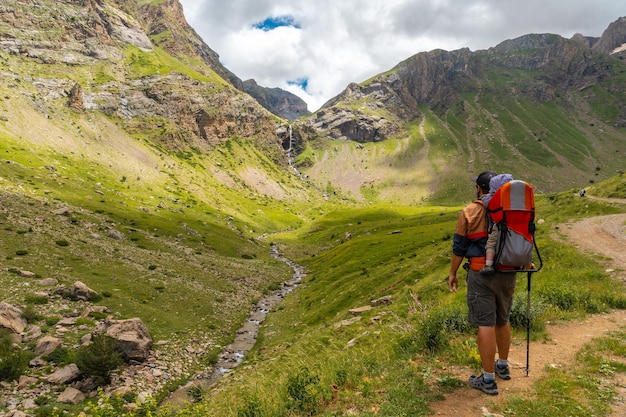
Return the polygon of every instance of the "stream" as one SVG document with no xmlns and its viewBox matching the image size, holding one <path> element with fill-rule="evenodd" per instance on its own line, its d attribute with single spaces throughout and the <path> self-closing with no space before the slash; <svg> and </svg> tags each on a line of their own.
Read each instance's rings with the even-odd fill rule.
<svg viewBox="0 0 626 417">
<path fill-rule="evenodd" d="M 299 285 L 305 275 L 304 268 L 281 255 L 276 245 L 271 245 L 270 252 L 272 257 L 289 265 L 294 270 L 291 279 L 281 284 L 280 288 L 263 297 L 251 311 L 241 328 L 237 331 L 233 342 L 226 346 L 219 356 L 216 364 L 210 369 L 195 376 L 193 380 L 175 390 L 164 400 L 164 404 L 175 407 L 184 405 L 193 402 L 194 398 L 190 394 L 190 390 L 205 390 L 217 382 L 223 376 L 241 364 L 245 356 L 253 347 L 256 342 L 261 324 L 265 321 L 267 314 L 276 306 L 292 291 Z"/>
</svg>

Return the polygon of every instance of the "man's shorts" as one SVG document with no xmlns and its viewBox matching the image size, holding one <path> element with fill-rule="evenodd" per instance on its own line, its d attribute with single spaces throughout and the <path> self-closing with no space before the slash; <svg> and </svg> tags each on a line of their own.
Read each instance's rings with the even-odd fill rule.
<svg viewBox="0 0 626 417">
<path fill-rule="evenodd" d="M 486 276 L 470 269 L 466 280 L 467 286 L 468 321 L 475 326 L 501 326 L 508 322 L 512 306 L 512 302 L 516 284 L 516 273 L 497 273 Z"/>
</svg>

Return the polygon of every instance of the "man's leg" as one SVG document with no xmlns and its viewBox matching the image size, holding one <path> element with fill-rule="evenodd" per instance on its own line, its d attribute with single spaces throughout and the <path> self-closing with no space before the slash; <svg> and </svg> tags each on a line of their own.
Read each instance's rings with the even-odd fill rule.
<svg viewBox="0 0 626 417">
<path fill-rule="evenodd" d="M 477 344 L 484 372 L 494 373 L 494 368 L 496 349 L 497 348 L 496 327 L 490 326 L 478 326 Z M 498 332 L 502 331 L 500 328 Z M 507 350 L 507 356 L 508 354 L 508 348 Z"/>
<path fill-rule="evenodd" d="M 509 351 L 510 349 L 511 331 L 509 323 L 502 326 L 495 326 L 495 333 L 496 343 L 498 351 L 498 357 L 503 360 L 508 359 Z"/>
</svg>

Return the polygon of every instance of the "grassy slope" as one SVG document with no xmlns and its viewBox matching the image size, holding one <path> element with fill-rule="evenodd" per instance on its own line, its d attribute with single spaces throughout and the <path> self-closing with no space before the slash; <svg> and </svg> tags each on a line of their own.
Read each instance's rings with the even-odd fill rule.
<svg viewBox="0 0 626 417">
<path fill-rule="evenodd" d="M 99 292 L 114 295 L 101 301 L 120 317 L 140 316 L 156 338 L 168 338 L 179 332 L 199 332 L 221 341 L 227 339 L 220 330 L 235 330 L 251 304 L 267 288 L 287 279 L 290 274 L 288 267 L 269 256 L 269 242 L 257 239 L 260 235 L 297 227 L 311 215 L 316 215 L 334 204 L 315 197 L 320 193 L 276 165 L 250 142 L 234 139 L 205 154 L 193 151 L 169 152 L 151 142 L 147 136 L 131 136 L 123 128 L 119 120 L 91 112 L 76 113 L 67 108 L 63 98 L 45 97 L 30 84 L 17 82 L 8 76 L 1 79 L 5 94 L 0 104 L 3 119 L 0 123 L 0 197 L 3 203 L 3 233 L 0 258 L 4 267 L 31 270 L 43 278 L 55 278 L 67 286 L 79 279 Z M 21 304 L 24 297 L 6 286 L 1 290 L 4 300 Z M 126 236 L 122 241 L 109 238 L 107 234 L 113 228 Z M 68 207 L 71 214 L 66 217 L 53 214 L 61 207 Z M 0 272 L 7 281 L 18 282 L 15 276 L 5 270 Z M 28 251 L 28 256 L 16 257 L 16 251 Z M 70 246 L 60 246 L 54 242 L 68 240 Z"/>
</svg>

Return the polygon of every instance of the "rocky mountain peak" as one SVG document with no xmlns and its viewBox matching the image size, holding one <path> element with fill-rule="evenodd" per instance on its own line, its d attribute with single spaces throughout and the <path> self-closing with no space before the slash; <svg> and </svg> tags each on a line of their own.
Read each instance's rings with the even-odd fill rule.
<svg viewBox="0 0 626 417">
<path fill-rule="evenodd" d="M 614 54 L 621 54 L 622 57 L 626 48 L 626 17 L 622 17 L 611 23 L 603 33 L 600 39 L 593 47 L 596 50 L 607 53 Z"/>
<path fill-rule="evenodd" d="M 270 88 L 259 86 L 254 79 L 243 81 L 243 90 L 254 98 L 265 108 L 278 116 L 289 120 L 293 120 L 301 116 L 311 114 L 308 110 L 307 105 L 301 98 L 287 91 L 277 88 Z"/>
</svg>

